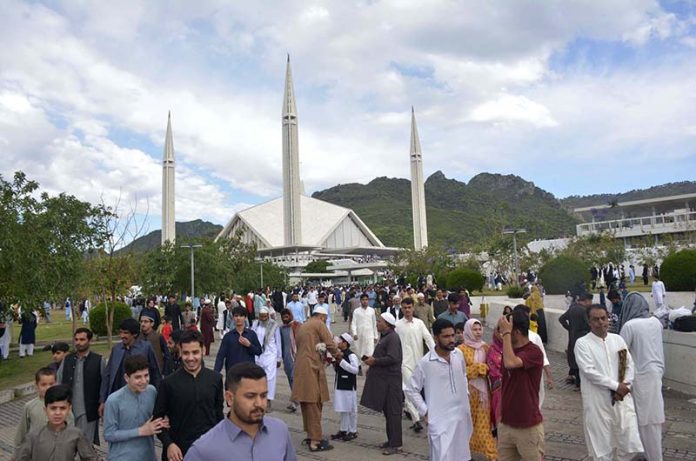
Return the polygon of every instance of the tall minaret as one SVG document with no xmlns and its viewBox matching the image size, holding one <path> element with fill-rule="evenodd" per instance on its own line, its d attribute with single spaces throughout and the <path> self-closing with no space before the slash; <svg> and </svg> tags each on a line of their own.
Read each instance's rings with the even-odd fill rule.
<svg viewBox="0 0 696 461">
<path fill-rule="evenodd" d="M 282 161 L 283 175 L 283 208 L 284 230 L 284 242 L 286 246 L 298 245 L 302 244 L 301 227 L 301 185 L 299 171 L 298 125 L 293 83 L 289 55 L 288 56 L 282 114 L 282 121 L 283 155 Z"/>
<path fill-rule="evenodd" d="M 421 147 L 417 130 L 414 110 L 412 106 L 411 131 L 410 152 L 411 174 L 411 186 L 412 208 L 414 239 L 414 249 L 419 250 L 428 246 L 426 211 Z"/>
<path fill-rule="evenodd" d="M 175 167 L 173 141 L 171 122 L 171 115 L 169 112 L 164 149 L 163 162 L 162 187 L 162 220 L 161 243 L 164 245 L 166 241 L 175 242 Z"/>
</svg>

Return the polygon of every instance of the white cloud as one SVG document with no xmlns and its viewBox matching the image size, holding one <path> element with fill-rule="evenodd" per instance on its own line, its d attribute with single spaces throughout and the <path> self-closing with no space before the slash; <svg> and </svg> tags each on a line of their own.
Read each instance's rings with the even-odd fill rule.
<svg viewBox="0 0 696 461">
<path fill-rule="evenodd" d="M 547 108 L 544 106 L 531 100 L 524 96 L 519 96 L 506 94 L 502 94 L 493 100 L 485 102 L 473 109 L 468 120 L 479 122 L 501 123 L 510 122 L 527 122 L 538 127 L 553 127 L 558 125 Z"/>
</svg>

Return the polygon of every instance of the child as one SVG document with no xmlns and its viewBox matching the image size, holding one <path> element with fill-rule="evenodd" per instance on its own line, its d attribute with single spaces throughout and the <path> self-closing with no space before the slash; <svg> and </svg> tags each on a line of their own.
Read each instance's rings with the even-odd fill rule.
<svg viewBox="0 0 696 461">
<path fill-rule="evenodd" d="M 535 333 L 538 333 L 538 320 L 537 322 L 538 317 L 537 314 L 531 314 L 530 317 L 530 325 L 529 329 Z"/>
<path fill-rule="evenodd" d="M 166 315 L 162 317 L 163 325 L 161 332 L 161 336 L 166 340 L 164 341 L 169 341 L 169 339 L 173 329 L 172 324 L 171 318 L 170 317 Z"/>
<path fill-rule="evenodd" d="M 49 368 L 57 372 L 64 358 L 69 352 L 69 345 L 64 342 L 55 342 L 51 347 L 53 362 L 47 366 Z"/>
<path fill-rule="evenodd" d="M 35 331 L 37 327 L 37 317 L 30 309 L 24 309 L 20 319 L 21 325 L 19 351 L 19 357 L 22 358 L 26 355 L 33 356 L 34 345 L 36 341 Z"/>
<path fill-rule="evenodd" d="M 464 343 L 464 329 L 465 323 L 461 322 L 454 325 L 455 335 L 455 347 L 457 347 Z"/>
<path fill-rule="evenodd" d="M 357 375 L 360 370 L 359 360 L 356 354 L 349 349 L 353 342 L 352 334 L 344 333 L 339 337 L 338 347 L 343 353 L 343 359 L 339 362 L 334 363 L 336 370 L 336 376 L 334 406 L 335 411 L 341 414 L 340 430 L 331 436 L 331 440 L 338 440 L 349 441 L 357 438 Z"/>
<path fill-rule="evenodd" d="M 46 412 L 44 408 L 44 400 L 48 389 L 55 385 L 56 381 L 56 375 L 54 371 L 47 367 L 38 370 L 35 375 L 35 385 L 38 395 L 34 398 L 25 404 L 23 414 L 18 426 L 14 442 L 16 448 L 15 457 L 18 461 L 20 459 L 18 455 L 20 446 L 24 443 L 29 432 L 38 428 L 45 427 L 48 422 Z M 73 416 L 71 411 L 67 418 L 68 423 L 73 424 Z"/>
</svg>

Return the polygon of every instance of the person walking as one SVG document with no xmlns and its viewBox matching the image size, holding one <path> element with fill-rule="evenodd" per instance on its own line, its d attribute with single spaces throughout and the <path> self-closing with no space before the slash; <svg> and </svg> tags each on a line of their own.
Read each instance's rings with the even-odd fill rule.
<svg viewBox="0 0 696 461">
<path fill-rule="evenodd" d="M 275 397 L 277 371 L 282 360 L 280 331 L 276 322 L 270 316 L 269 308 L 264 306 L 259 311 L 258 319 L 254 320 L 251 329 L 255 332 L 262 347 L 262 353 L 256 357 L 256 364 L 263 368 L 266 376 L 268 391 L 267 397 L 268 405 L 267 411 L 270 412 L 272 403 Z"/>
<path fill-rule="evenodd" d="M 379 336 L 376 326 L 376 317 L 375 310 L 368 305 L 369 299 L 366 293 L 360 294 L 360 306 L 353 312 L 352 319 L 350 326 L 351 331 L 355 344 L 354 350 L 359 357 L 368 356 L 372 356 L 375 345 Z"/>
<path fill-rule="evenodd" d="M 279 327 L 281 342 L 281 352 L 284 370 L 291 390 L 293 386 L 295 361 L 297 352 L 296 336 L 301 324 L 293 319 L 291 310 L 286 308 L 281 311 L 281 317 L 282 323 Z M 291 400 L 290 404 L 286 407 L 289 411 L 294 413 L 297 409 L 297 403 Z"/>
<path fill-rule="evenodd" d="M 578 389 L 580 386 L 580 376 L 575 355 L 575 345 L 578 339 L 586 335 L 590 330 L 587 318 L 587 309 L 592 303 L 593 295 L 590 293 L 582 293 L 558 319 L 559 323 L 568 331 L 568 343 L 566 352 L 569 369 L 569 373 L 565 383 L 571 384 L 575 384 Z"/>
<path fill-rule="evenodd" d="M 338 347 L 341 351 L 343 355 L 343 359 L 334 361 L 334 367 L 336 372 L 334 402 L 334 410 L 340 414 L 340 426 L 339 431 L 331 436 L 331 440 L 338 440 L 349 441 L 357 438 L 357 376 L 360 369 L 360 361 L 356 354 L 349 349 L 354 340 L 349 333 L 342 333 L 338 339 Z"/>
<path fill-rule="evenodd" d="M 205 356 L 210 356 L 210 348 L 214 340 L 215 316 L 210 302 L 206 302 L 201 310 L 200 323 L 201 334 L 202 334 L 204 340 Z"/>
<path fill-rule="evenodd" d="M 174 330 L 180 330 L 183 322 L 182 313 L 181 309 L 176 300 L 176 295 L 170 294 L 168 297 L 168 302 L 165 306 L 164 315 L 168 317 L 171 321 L 173 331 Z"/>
<path fill-rule="evenodd" d="M 255 363 L 256 357 L 262 353 L 262 347 L 255 332 L 245 326 L 247 319 L 247 313 L 243 308 L 239 307 L 233 309 L 232 315 L 235 326 L 223 338 L 219 349 L 216 356 L 214 367 L 214 372 L 220 372 L 224 365 L 226 373 L 234 364 L 241 362 L 248 362 Z"/>
<path fill-rule="evenodd" d="M 38 323 L 37 317 L 31 309 L 27 308 L 23 308 L 21 311 L 20 323 L 21 325 L 19 341 L 19 357 L 22 358 L 26 356 L 33 356 L 35 341 L 36 343 L 36 330 Z"/>
</svg>

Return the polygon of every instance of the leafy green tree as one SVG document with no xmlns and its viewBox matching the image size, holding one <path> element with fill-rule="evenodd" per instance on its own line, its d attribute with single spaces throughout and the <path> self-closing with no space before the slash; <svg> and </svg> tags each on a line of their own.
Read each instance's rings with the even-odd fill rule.
<svg viewBox="0 0 696 461">
<path fill-rule="evenodd" d="M 681 291 L 693 291 L 696 287 L 696 250 L 690 249 L 686 249 L 677 252 L 665 258 L 660 269 L 660 276 L 668 290 Z"/>
<path fill-rule="evenodd" d="M 562 253 L 579 259 L 585 264 L 588 269 L 592 264 L 602 265 L 607 264 L 611 262 L 616 263 L 622 263 L 625 259 L 625 248 L 622 241 L 607 233 L 600 233 L 572 239 L 568 246 Z"/>
<path fill-rule="evenodd" d="M 565 294 L 567 291 L 574 290 L 582 283 L 587 283 L 589 278 L 589 273 L 585 262 L 577 258 L 565 255 L 560 255 L 550 261 L 541 268 L 538 275 L 542 282 L 546 292 L 550 294 Z"/>
<path fill-rule="evenodd" d="M 415 287 L 418 277 L 433 274 L 436 281 L 442 282 L 446 281 L 447 274 L 456 267 L 455 263 L 452 257 L 442 245 L 435 244 L 420 250 L 404 250 L 396 254 L 389 268 L 398 276 L 402 276 Z"/>
<path fill-rule="evenodd" d="M 465 288 L 471 292 L 480 291 L 483 287 L 485 279 L 480 272 L 466 268 L 457 268 L 450 272 L 447 277 L 447 288 L 450 290 L 458 290 L 462 288 Z"/>
<path fill-rule="evenodd" d="M 316 260 L 311 262 L 305 266 L 303 272 L 308 273 L 329 273 L 328 267 L 329 263 L 325 260 Z"/>
</svg>

